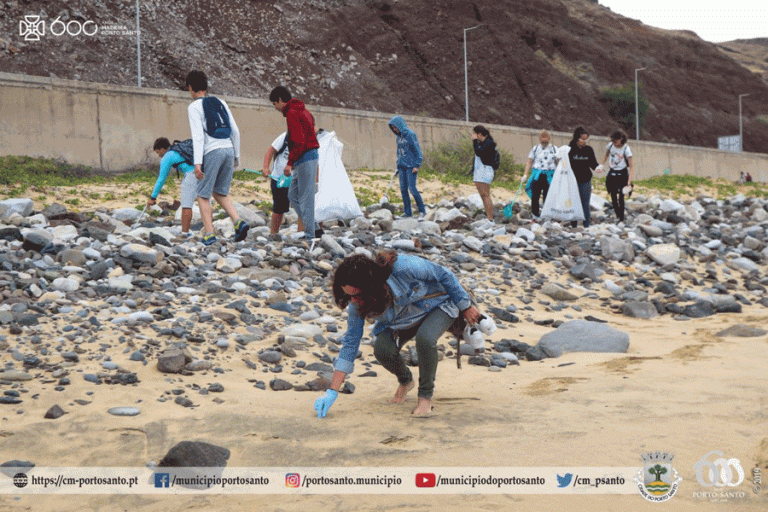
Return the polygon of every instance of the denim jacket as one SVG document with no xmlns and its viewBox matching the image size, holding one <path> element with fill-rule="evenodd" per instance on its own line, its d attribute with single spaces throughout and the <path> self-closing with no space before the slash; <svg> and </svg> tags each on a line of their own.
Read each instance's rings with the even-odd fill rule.
<svg viewBox="0 0 768 512">
<path fill-rule="evenodd" d="M 434 309 L 439 307 L 452 318 L 457 318 L 460 312 L 471 306 L 471 299 L 452 272 L 442 266 L 416 256 L 400 254 L 395 262 L 392 273 L 387 281 L 392 291 L 394 303 L 377 318 L 372 332 L 375 337 L 385 330 L 401 330 L 413 326 L 424 318 Z M 350 374 L 354 368 L 354 363 L 363 333 L 365 320 L 358 315 L 357 306 L 351 302 L 347 308 L 348 316 L 348 324 L 347 331 L 341 339 L 342 348 L 334 362 L 334 369 Z M 423 298 L 435 294 L 441 295 L 429 298 Z"/>
</svg>

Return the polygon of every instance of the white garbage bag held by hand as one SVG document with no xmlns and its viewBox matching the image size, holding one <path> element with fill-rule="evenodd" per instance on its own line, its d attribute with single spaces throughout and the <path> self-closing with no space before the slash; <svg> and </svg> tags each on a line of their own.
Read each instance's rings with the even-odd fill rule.
<svg viewBox="0 0 768 512">
<path fill-rule="evenodd" d="M 568 156 L 571 146 L 563 145 L 557 151 L 558 163 L 541 212 L 541 218 L 547 218 L 564 221 L 583 221 L 585 218 L 576 178 L 571 168 Z"/>
</svg>

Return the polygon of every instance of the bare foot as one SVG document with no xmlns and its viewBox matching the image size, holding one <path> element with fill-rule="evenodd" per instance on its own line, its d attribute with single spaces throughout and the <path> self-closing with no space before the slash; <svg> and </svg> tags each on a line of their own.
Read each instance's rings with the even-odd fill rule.
<svg viewBox="0 0 768 512">
<path fill-rule="evenodd" d="M 431 400 L 425 398 L 419 397 L 417 406 L 412 412 L 413 415 L 417 417 L 426 417 L 431 415 L 432 411 Z"/>
<path fill-rule="evenodd" d="M 405 385 L 399 385 L 393 398 L 388 402 L 398 404 L 403 403 L 408 392 L 413 389 L 414 385 L 416 384 L 412 381 Z"/>
</svg>

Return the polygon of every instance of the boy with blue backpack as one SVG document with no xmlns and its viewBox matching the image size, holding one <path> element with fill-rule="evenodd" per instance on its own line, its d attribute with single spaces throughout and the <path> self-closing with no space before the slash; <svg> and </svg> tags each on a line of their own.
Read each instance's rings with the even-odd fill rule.
<svg viewBox="0 0 768 512">
<path fill-rule="evenodd" d="M 228 195 L 235 168 L 239 167 L 240 143 L 240 135 L 238 127 L 226 102 L 218 98 L 208 95 L 208 81 L 204 71 L 194 70 L 187 75 L 186 84 L 194 101 L 188 106 L 188 115 L 193 145 L 195 175 L 199 181 L 197 189 L 198 203 L 205 232 L 202 240 L 204 245 L 211 245 L 217 241 L 214 232 L 210 200 L 211 194 L 231 218 L 235 229 L 234 241 L 241 241 L 246 238 L 249 225 L 240 219 L 234 206 Z"/>
</svg>

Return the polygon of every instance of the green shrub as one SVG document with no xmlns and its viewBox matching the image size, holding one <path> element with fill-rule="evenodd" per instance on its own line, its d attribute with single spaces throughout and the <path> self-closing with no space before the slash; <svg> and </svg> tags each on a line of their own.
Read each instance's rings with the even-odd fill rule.
<svg viewBox="0 0 768 512">
<path fill-rule="evenodd" d="M 635 119 L 635 96 L 634 81 L 618 88 L 603 90 L 601 100 L 599 100 L 605 104 L 610 115 L 621 123 L 628 129 L 634 130 L 636 126 Z M 642 127 L 648 107 L 648 100 L 643 92 L 642 83 L 639 83 L 638 88 L 639 120 Z"/>
<path fill-rule="evenodd" d="M 473 184 L 472 168 L 475 156 L 472 140 L 468 137 L 461 137 L 460 139 L 441 143 L 425 152 L 422 168 L 424 178 L 436 178 L 447 184 Z M 501 157 L 500 169 L 496 170 L 492 187 L 499 187 L 514 190 L 519 186 L 519 180 L 524 171 L 524 165 L 515 162 L 515 156 L 498 146 Z"/>
</svg>

